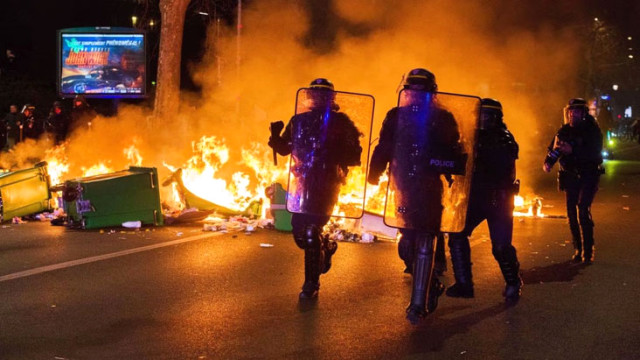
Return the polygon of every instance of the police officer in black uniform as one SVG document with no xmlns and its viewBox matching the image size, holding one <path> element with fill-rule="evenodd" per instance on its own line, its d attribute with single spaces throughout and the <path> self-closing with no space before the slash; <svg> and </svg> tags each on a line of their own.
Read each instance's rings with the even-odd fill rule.
<svg viewBox="0 0 640 360">
<path fill-rule="evenodd" d="M 593 261 L 594 236 L 593 231 L 594 224 L 590 210 L 593 200 L 598 189 L 599 177 L 604 171 L 602 164 L 603 135 L 596 121 L 588 112 L 587 102 L 579 97 L 570 100 L 564 110 L 564 118 L 565 124 L 560 128 L 548 147 L 548 152 L 543 164 L 544 172 L 550 172 L 555 162 L 559 161 L 558 185 L 560 190 L 566 193 L 567 216 L 575 250 L 573 261 L 577 262 L 584 261 L 587 265 Z"/>
<path fill-rule="evenodd" d="M 436 309 L 439 296 L 444 292 L 444 286 L 433 273 L 435 240 L 440 231 L 441 219 L 443 208 L 442 202 L 443 186 L 441 174 L 446 173 L 436 167 L 431 167 L 428 158 L 432 159 L 441 155 L 457 155 L 463 157 L 459 133 L 456 121 L 450 112 L 439 107 L 434 99 L 437 88 L 434 74 L 425 69 L 418 68 L 410 71 L 404 79 L 403 88 L 410 94 L 416 94 L 417 102 L 408 104 L 406 109 L 395 107 L 388 112 L 382 126 L 378 143 L 371 158 L 368 182 L 374 185 L 378 184 L 380 175 L 384 172 L 388 164 L 395 162 L 398 173 L 395 179 L 389 179 L 397 184 L 396 202 L 405 203 L 408 210 L 404 213 L 404 205 L 396 206 L 402 217 L 401 240 L 399 247 L 400 256 L 408 266 L 412 266 L 413 286 L 411 302 L 407 309 L 407 319 L 413 324 L 417 324 L 419 320 Z M 426 124 L 406 124 L 406 130 L 398 126 L 401 112 L 410 112 L 411 108 L 425 108 Z M 411 143 L 404 143 L 404 137 L 414 131 L 425 131 L 427 139 L 423 141 L 427 148 Z M 428 103 L 417 105 L 424 99 L 432 99 Z M 461 162 L 463 170 L 465 160 Z"/>
<path fill-rule="evenodd" d="M 319 78 L 312 81 L 309 87 L 312 104 L 308 107 L 309 111 L 298 114 L 292 117 L 281 135 L 284 124 L 280 121 L 271 124 L 271 136 L 268 144 L 278 153 L 284 156 L 291 154 L 296 160 L 290 169 L 299 183 L 302 194 L 289 194 L 289 196 L 299 196 L 304 198 L 305 213 L 292 213 L 292 231 L 295 242 L 305 253 L 305 279 L 299 299 L 312 299 L 317 297 L 320 285 L 319 278 L 321 274 L 328 272 L 331 266 L 331 258 L 337 249 L 337 243 L 322 234 L 322 228 L 328 221 L 338 198 L 340 187 L 347 175 L 349 166 L 359 166 L 362 149 L 359 140 L 361 133 L 347 114 L 339 111 L 339 106 L 335 102 L 334 85 L 325 78 Z"/>
<path fill-rule="evenodd" d="M 21 136 L 20 140 L 22 141 L 28 138 L 32 139 L 37 140 L 43 132 L 43 123 L 36 116 L 35 112 L 36 108 L 30 104 L 25 104 L 22 110 L 22 113 L 20 119 L 20 130 Z"/>
<path fill-rule="evenodd" d="M 73 132 L 78 129 L 91 129 L 92 122 L 97 115 L 96 111 L 89 105 L 86 99 L 83 95 L 77 95 L 74 99 L 72 108 L 71 113 L 71 122 L 69 131 Z"/>
<path fill-rule="evenodd" d="M 45 122 L 45 132 L 52 135 L 56 144 L 58 144 L 64 141 L 66 137 L 71 121 L 69 113 L 65 110 L 63 105 L 61 101 L 55 101 L 49 113 L 49 115 Z"/>
<path fill-rule="evenodd" d="M 519 147 L 504 123 L 501 103 L 494 99 L 484 98 L 481 102 L 481 111 L 478 135 L 475 166 L 472 180 L 469 204 L 464 228 L 462 232 L 449 234 L 449 247 L 456 283 L 447 289 L 446 295 L 452 297 L 473 298 L 474 294 L 471 266 L 469 238 L 476 227 L 487 219 L 490 235 L 493 255 L 500 267 L 506 283 L 506 287 L 503 293 L 507 302 L 516 302 L 521 294 L 522 281 L 519 272 L 519 262 L 512 242 L 514 195 L 517 191 L 518 184 L 515 178 L 516 170 L 515 163 L 518 156 Z"/>
</svg>

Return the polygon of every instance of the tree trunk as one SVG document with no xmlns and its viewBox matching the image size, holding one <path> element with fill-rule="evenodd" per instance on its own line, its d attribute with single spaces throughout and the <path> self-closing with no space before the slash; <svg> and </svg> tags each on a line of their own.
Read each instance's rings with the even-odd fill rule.
<svg viewBox="0 0 640 360">
<path fill-rule="evenodd" d="M 154 114 L 156 118 L 163 118 L 169 116 L 175 116 L 179 107 L 181 56 L 181 52 L 183 36 L 183 30 L 186 10 L 191 0 L 160 0 L 159 5 L 161 16 L 161 27 L 156 90 L 154 109 Z"/>
</svg>

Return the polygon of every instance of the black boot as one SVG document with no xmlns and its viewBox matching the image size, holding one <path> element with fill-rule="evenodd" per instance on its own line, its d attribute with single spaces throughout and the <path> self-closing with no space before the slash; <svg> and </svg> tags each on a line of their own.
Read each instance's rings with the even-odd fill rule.
<svg viewBox="0 0 640 360">
<path fill-rule="evenodd" d="M 328 235 L 324 235 L 322 239 L 322 247 L 324 255 L 323 258 L 324 258 L 323 265 L 321 273 L 323 274 L 327 273 L 330 269 L 332 265 L 331 259 L 337 250 L 338 245 L 336 241 L 329 239 Z"/>
<path fill-rule="evenodd" d="M 583 260 L 585 264 L 591 264 L 594 259 L 594 244 L 593 229 L 593 225 L 584 225 L 582 227 L 584 242 Z"/>
<path fill-rule="evenodd" d="M 320 275 L 325 263 L 325 258 L 323 242 L 318 226 L 313 225 L 309 225 L 305 230 L 305 250 L 305 281 L 302 288 L 302 292 L 298 295 L 300 299 L 312 299 L 317 297 L 320 284 L 319 279 Z"/>
<path fill-rule="evenodd" d="M 451 297 L 474 298 L 474 291 L 472 279 L 470 255 L 470 246 L 467 238 L 456 235 L 452 235 L 449 241 L 450 254 L 456 283 L 447 289 L 446 294 L 447 296 Z"/>
<path fill-rule="evenodd" d="M 317 249 L 305 249 L 305 281 L 302 287 L 302 290 L 299 295 L 299 299 L 312 299 L 317 297 L 320 285 L 319 281 L 321 261 L 321 252 Z"/>
<path fill-rule="evenodd" d="M 435 247 L 434 274 L 439 277 L 443 275 L 447 270 L 447 264 L 445 252 L 445 247 L 444 234 L 440 232 L 437 236 L 436 246 Z"/>
<path fill-rule="evenodd" d="M 413 275 L 413 287 L 410 304 L 406 310 L 407 314 L 407 319 L 414 325 L 418 324 L 420 320 L 428 314 L 426 301 L 428 297 L 429 289 L 432 282 L 432 276 L 434 260 L 434 235 L 426 233 L 417 234 L 416 241 L 416 254 L 414 262 Z M 434 311 L 437 304 L 437 298 L 441 293 L 435 295 L 436 299 L 430 298 L 430 302 Z"/>
<path fill-rule="evenodd" d="M 405 265 L 404 273 L 408 274 L 412 274 L 413 268 L 414 259 L 415 251 L 415 231 L 411 230 L 403 229 L 400 232 L 400 238 L 398 244 L 398 252 L 399 256 L 403 261 Z"/>
<path fill-rule="evenodd" d="M 570 228 L 572 236 L 572 243 L 574 247 L 575 251 L 573 258 L 572 256 L 572 261 L 578 263 L 582 261 L 582 250 L 583 252 L 582 243 L 580 229 L 578 224 L 570 224 Z"/>
<path fill-rule="evenodd" d="M 440 296 L 444 293 L 445 289 L 444 285 L 436 276 L 432 276 L 431 286 L 428 293 L 427 308 L 427 313 L 431 313 L 435 311 L 438 305 L 438 300 Z"/>
<path fill-rule="evenodd" d="M 514 303 L 518 301 L 521 295 L 522 281 L 519 272 L 520 265 L 517 259 L 515 247 L 509 245 L 498 249 L 494 249 L 494 256 L 498 262 L 506 283 L 505 289 L 503 295 L 508 303 Z"/>
</svg>

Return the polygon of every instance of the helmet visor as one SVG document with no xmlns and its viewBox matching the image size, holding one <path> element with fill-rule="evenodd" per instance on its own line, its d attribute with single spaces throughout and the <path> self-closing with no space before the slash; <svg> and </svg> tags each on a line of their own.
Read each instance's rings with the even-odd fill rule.
<svg viewBox="0 0 640 360">
<path fill-rule="evenodd" d="M 575 107 L 567 106 L 564 110 L 564 123 L 569 125 L 574 126 L 584 120 L 586 116 L 587 112 L 586 107 Z"/>
</svg>

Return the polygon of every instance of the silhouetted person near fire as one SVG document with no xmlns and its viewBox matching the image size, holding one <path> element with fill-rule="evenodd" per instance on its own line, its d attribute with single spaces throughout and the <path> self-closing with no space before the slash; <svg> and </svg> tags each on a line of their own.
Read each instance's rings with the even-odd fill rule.
<svg viewBox="0 0 640 360">
<path fill-rule="evenodd" d="M 20 141 L 24 141 L 26 139 L 30 139 L 37 140 L 43 132 L 43 124 L 41 120 L 35 116 L 36 107 L 30 104 L 26 104 L 23 108 L 20 119 L 20 129 L 21 137 Z"/>
<path fill-rule="evenodd" d="M 94 109 L 87 103 L 86 99 L 83 95 L 79 95 L 74 98 L 73 103 L 71 114 L 71 122 L 69 132 L 72 132 L 76 130 L 83 129 L 87 130 L 91 128 L 92 122 L 97 115 Z"/>
<path fill-rule="evenodd" d="M 56 144 L 59 144 L 65 140 L 70 125 L 71 119 L 69 114 L 64 107 L 61 101 L 55 101 L 49 113 L 49 115 L 45 123 L 45 132 L 51 135 Z"/>
<path fill-rule="evenodd" d="M 18 111 L 18 105 L 12 104 L 9 108 L 9 113 L 5 114 L 4 121 L 6 128 L 7 134 L 7 138 L 6 149 L 8 150 L 12 148 L 16 143 L 20 141 L 20 121 L 21 115 Z"/>
</svg>

